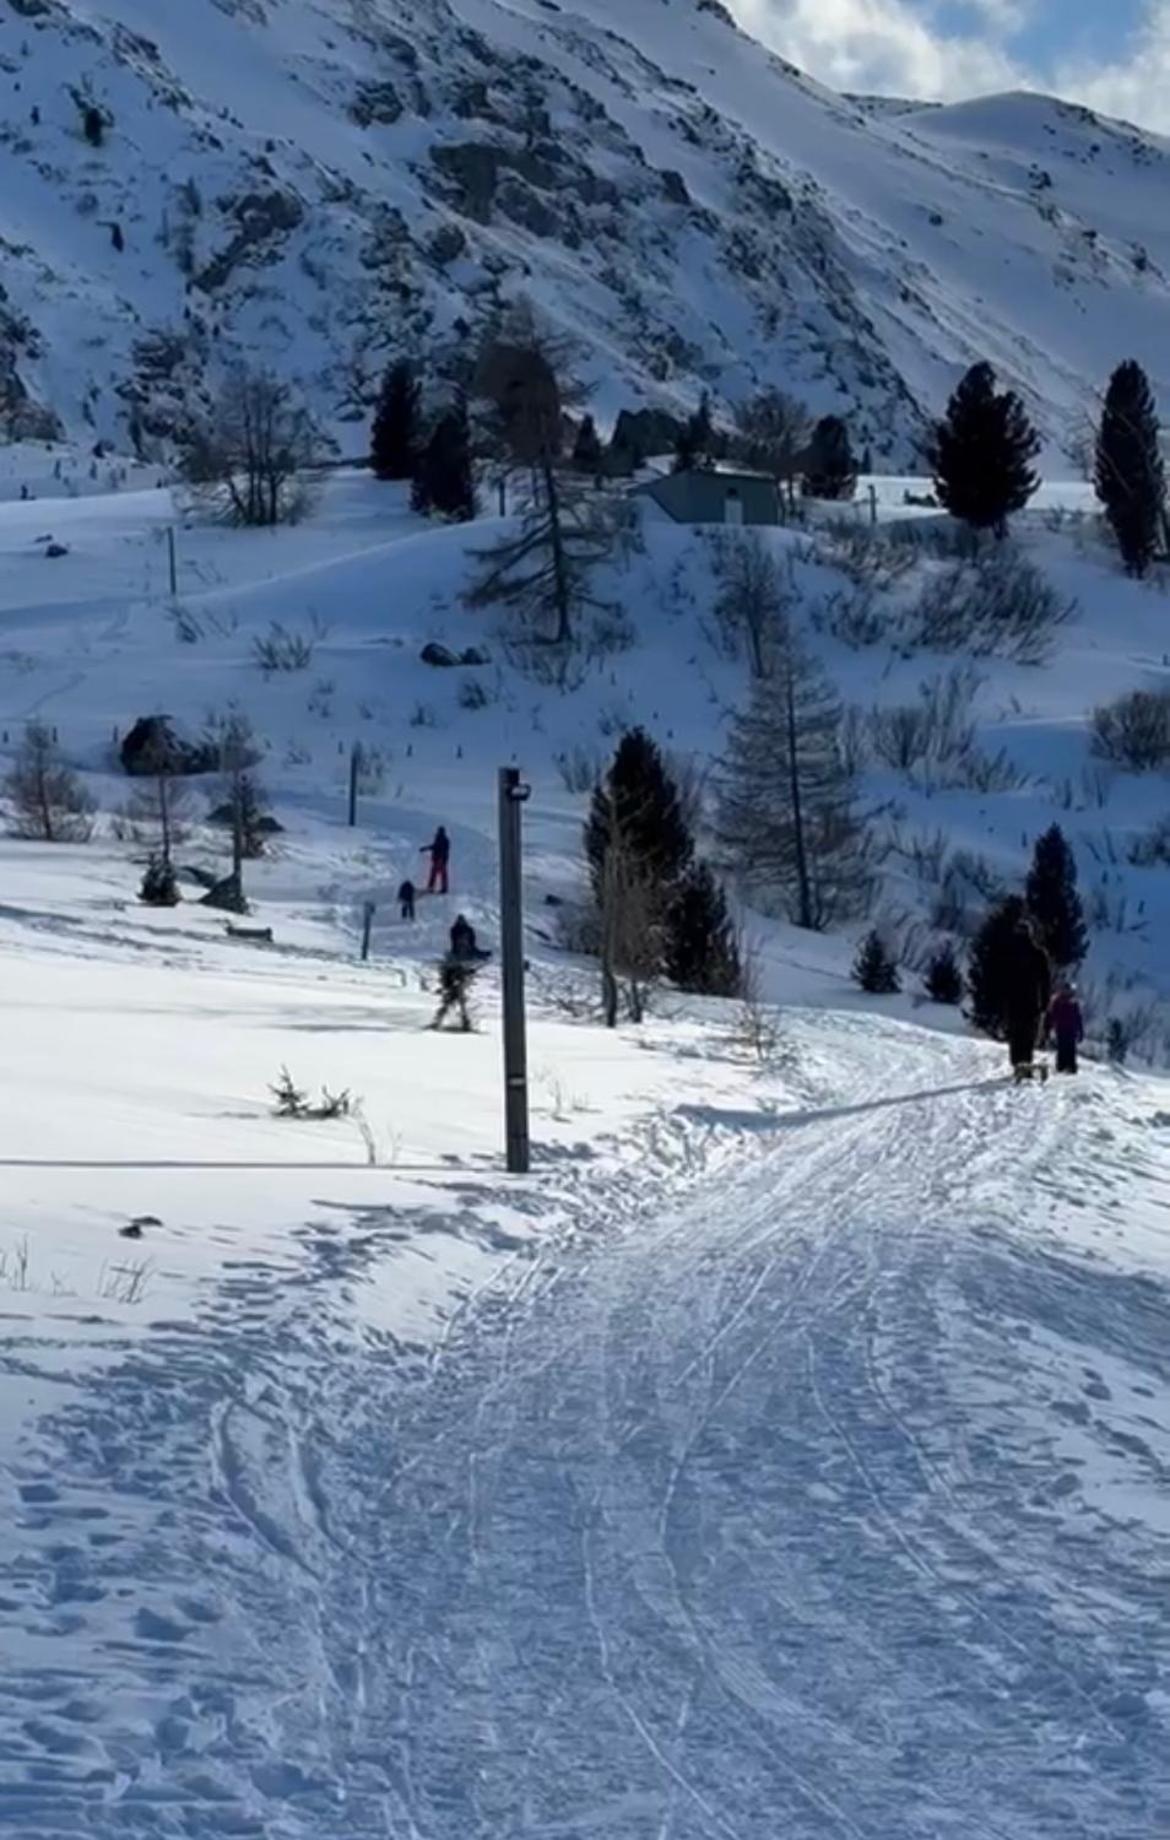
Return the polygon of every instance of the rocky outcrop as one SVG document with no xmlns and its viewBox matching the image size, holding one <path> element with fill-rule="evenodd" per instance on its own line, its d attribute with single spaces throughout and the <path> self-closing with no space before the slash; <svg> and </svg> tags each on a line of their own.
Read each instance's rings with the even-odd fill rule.
<svg viewBox="0 0 1170 1840">
<path fill-rule="evenodd" d="M 238 227 L 227 246 L 205 266 L 195 278 L 195 285 L 209 294 L 222 287 L 241 263 L 272 260 L 279 251 L 273 245 L 300 225 L 304 218 L 304 207 L 293 193 L 273 189 L 266 192 L 252 192 L 234 202 L 232 213 Z"/>
</svg>

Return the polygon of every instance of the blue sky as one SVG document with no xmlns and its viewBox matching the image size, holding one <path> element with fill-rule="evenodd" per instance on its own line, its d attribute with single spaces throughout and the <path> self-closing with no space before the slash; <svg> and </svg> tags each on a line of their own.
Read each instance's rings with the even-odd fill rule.
<svg viewBox="0 0 1170 1840">
<path fill-rule="evenodd" d="M 1170 134 L 1170 0 L 730 0 L 744 24 L 797 65 L 838 88 L 947 99 L 1017 86 L 1054 92 Z"/>
</svg>

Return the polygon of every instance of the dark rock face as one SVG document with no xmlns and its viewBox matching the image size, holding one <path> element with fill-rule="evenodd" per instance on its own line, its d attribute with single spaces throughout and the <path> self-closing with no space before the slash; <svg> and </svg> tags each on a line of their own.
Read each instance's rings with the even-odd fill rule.
<svg viewBox="0 0 1170 1840">
<path fill-rule="evenodd" d="M 382 125 L 393 125 L 403 114 L 403 105 L 394 86 L 386 81 L 364 83 L 359 86 L 349 111 L 351 119 L 359 126 L 365 128 L 373 124 Z"/>
<path fill-rule="evenodd" d="M 250 193 L 235 202 L 233 214 L 239 227 L 227 246 L 211 260 L 196 278 L 196 285 L 205 292 L 212 292 L 223 285 L 242 261 L 270 258 L 279 248 L 279 240 L 300 225 L 304 216 L 304 207 L 293 194 L 274 190 L 266 193 Z"/>
<path fill-rule="evenodd" d="M 139 718 L 124 738 L 119 752 L 123 769 L 129 776 L 148 777 L 161 771 L 180 776 L 200 774 L 215 770 L 218 763 L 215 747 L 211 743 L 187 741 L 177 735 L 168 717 L 162 714 Z"/>
</svg>

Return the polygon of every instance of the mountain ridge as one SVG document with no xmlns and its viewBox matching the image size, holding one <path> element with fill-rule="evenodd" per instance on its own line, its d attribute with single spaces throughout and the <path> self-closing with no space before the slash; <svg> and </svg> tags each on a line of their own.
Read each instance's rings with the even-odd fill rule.
<svg viewBox="0 0 1170 1840">
<path fill-rule="evenodd" d="M 522 291 L 581 344 L 602 419 L 623 405 L 686 408 L 705 387 L 726 404 L 769 382 L 850 417 L 858 440 L 890 465 L 909 462 L 954 378 L 976 357 L 987 357 L 1023 394 L 1051 449 L 1069 451 L 1113 362 L 1133 354 L 1170 386 L 1170 229 L 1160 232 L 1155 200 L 1170 175 L 1170 142 L 1028 92 L 958 104 L 885 107 L 835 95 L 750 38 L 714 0 L 651 0 L 617 10 L 610 0 L 457 0 L 195 0 L 160 22 L 148 0 L 3 0 L 0 42 L 0 426 L 11 436 L 62 431 L 160 451 L 224 356 L 238 353 L 288 374 L 343 446 L 347 424 L 364 420 L 381 363 L 395 348 L 450 351 L 503 299 Z M 101 145 L 86 140 L 87 108 L 101 118 Z"/>
</svg>

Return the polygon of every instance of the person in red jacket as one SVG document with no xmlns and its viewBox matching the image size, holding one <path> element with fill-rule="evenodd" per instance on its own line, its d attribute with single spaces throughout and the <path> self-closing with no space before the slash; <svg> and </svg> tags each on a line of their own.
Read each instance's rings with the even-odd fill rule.
<svg viewBox="0 0 1170 1840">
<path fill-rule="evenodd" d="M 1076 1074 L 1078 1070 L 1077 1050 L 1084 1036 L 1083 1014 L 1073 986 L 1067 983 L 1060 986 L 1047 1011 L 1047 1027 L 1056 1044 L 1056 1069 L 1057 1073 Z"/>
<path fill-rule="evenodd" d="M 450 839 L 444 827 L 440 824 L 431 843 L 422 847 L 419 853 L 430 856 L 430 871 L 427 884 L 427 893 L 448 894 L 449 888 Z"/>
</svg>

